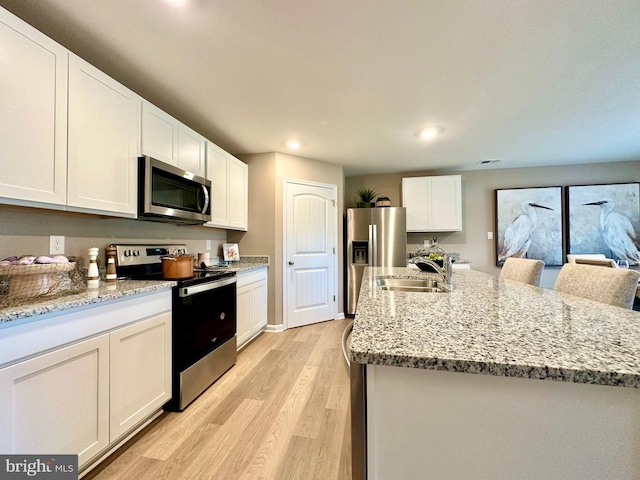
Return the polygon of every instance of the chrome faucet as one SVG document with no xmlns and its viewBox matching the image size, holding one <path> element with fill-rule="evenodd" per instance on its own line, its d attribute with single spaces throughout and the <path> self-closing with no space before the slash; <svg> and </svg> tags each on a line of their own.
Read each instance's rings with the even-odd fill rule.
<svg viewBox="0 0 640 480">
<path fill-rule="evenodd" d="M 437 274 L 440 275 L 445 283 L 452 285 L 453 281 L 452 276 L 452 267 L 453 259 L 451 255 L 441 247 L 434 243 L 428 250 L 432 254 L 436 249 L 443 259 L 443 263 L 442 267 L 427 256 L 422 256 L 415 260 L 430 265 Z M 416 249 L 417 253 L 420 249 Z"/>
<path fill-rule="evenodd" d="M 441 267 L 434 261 L 428 258 L 420 258 L 419 262 L 427 264 L 431 266 L 437 274 L 441 276 L 444 282 L 450 285 L 453 283 L 452 272 L 452 267 L 453 259 L 449 254 L 445 252 L 443 256 L 443 266 Z"/>
</svg>

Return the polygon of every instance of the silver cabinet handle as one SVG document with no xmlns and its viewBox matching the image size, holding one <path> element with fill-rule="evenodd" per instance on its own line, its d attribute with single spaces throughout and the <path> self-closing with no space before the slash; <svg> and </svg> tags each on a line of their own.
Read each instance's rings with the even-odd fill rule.
<svg viewBox="0 0 640 480">
<path fill-rule="evenodd" d="M 292 261 L 288 261 L 289 266 L 290 265 L 294 265 L 294 262 Z"/>
</svg>

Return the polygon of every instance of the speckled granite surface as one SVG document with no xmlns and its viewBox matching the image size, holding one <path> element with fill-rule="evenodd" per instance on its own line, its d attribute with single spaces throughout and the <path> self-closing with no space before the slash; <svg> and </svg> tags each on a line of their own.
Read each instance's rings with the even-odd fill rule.
<svg viewBox="0 0 640 480">
<path fill-rule="evenodd" d="M 229 270 L 234 271 L 238 273 L 242 273 L 257 269 L 264 267 L 268 267 L 270 265 L 269 256 L 246 256 L 240 255 L 240 261 L 236 262 L 229 262 L 228 266 Z"/>
<path fill-rule="evenodd" d="M 173 281 L 149 281 L 119 280 L 115 286 L 108 286 L 105 282 L 101 282 L 99 289 L 50 298 L 32 299 L 25 299 L 23 304 L 6 308 L 0 308 L 0 324 L 44 314 L 66 310 L 87 305 L 172 287 L 177 283 Z M 228 265 L 228 269 L 237 273 L 243 273 L 269 266 L 269 256 L 241 256 L 239 262 L 232 262 Z"/>
<path fill-rule="evenodd" d="M 393 268 L 366 268 L 363 278 L 351 341 L 351 359 L 358 363 L 429 369 L 482 374 L 630 387 L 640 387 L 640 313 L 587 300 L 550 290 L 501 279 L 473 270 L 455 270 L 452 293 L 391 292 L 378 289 L 375 277 L 423 278 L 429 275 L 409 268 Z"/>
<path fill-rule="evenodd" d="M 88 289 L 83 292 L 47 299 L 45 298 L 25 300 L 23 305 L 0 309 L 0 324 L 26 318 L 70 309 L 145 293 L 170 288 L 177 284 L 173 281 L 143 281 L 125 280 L 117 282 L 113 285 L 109 285 L 105 282 L 101 282 L 99 289 Z"/>
</svg>

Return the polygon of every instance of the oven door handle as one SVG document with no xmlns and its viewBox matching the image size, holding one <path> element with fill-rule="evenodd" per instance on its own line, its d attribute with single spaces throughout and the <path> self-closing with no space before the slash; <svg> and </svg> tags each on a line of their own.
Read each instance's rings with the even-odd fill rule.
<svg viewBox="0 0 640 480">
<path fill-rule="evenodd" d="M 179 297 L 186 297 L 218 288 L 238 282 L 236 277 L 232 277 L 189 287 L 183 287 L 179 288 Z"/>
</svg>

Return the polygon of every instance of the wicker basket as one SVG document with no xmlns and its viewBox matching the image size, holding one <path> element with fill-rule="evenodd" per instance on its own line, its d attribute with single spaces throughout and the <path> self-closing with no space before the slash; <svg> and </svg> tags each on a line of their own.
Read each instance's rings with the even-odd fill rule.
<svg viewBox="0 0 640 480">
<path fill-rule="evenodd" d="M 59 294 L 71 288 L 71 282 L 67 273 L 77 267 L 75 261 L 70 263 L 50 264 L 12 265 L 0 267 L 0 276 L 6 276 L 10 278 L 8 296 L 18 298 L 26 298 Z"/>
</svg>

